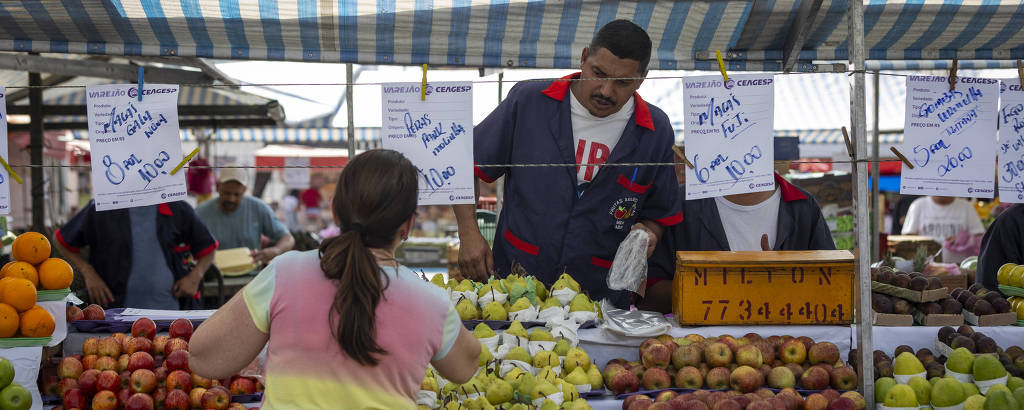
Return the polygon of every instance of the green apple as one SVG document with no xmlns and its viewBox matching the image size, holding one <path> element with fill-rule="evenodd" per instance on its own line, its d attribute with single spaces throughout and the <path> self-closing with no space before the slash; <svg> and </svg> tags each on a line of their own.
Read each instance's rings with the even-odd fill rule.
<svg viewBox="0 0 1024 410">
<path fill-rule="evenodd" d="M 885 399 L 887 391 L 896 384 L 895 380 L 891 377 L 882 377 L 875 381 L 874 386 L 875 403 L 883 403 Z"/>
<path fill-rule="evenodd" d="M 0 389 L 4 388 L 12 382 L 14 377 L 15 371 L 12 363 L 6 358 L 0 356 Z"/>
<path fill-rule="evenodd" d="M 30 408 L 32 404 L 32 399 L 31 395 L 27 389 L 19 384 L 13 382 L 4 387 L 0 392 L 0 409 L 5 410 L 26 410 Z"/>
<path fill-rule="evenodd" d="M 888 389 L 885 397 L 884 404 L 888 407 L 918 407 L 919 403 L 915 394 L 914 389 L 907 385 L 897 384 Z"/>
<path fill-rule="evenodd" d="M 951 378 L 944 378 L 938 380 L 932 388 L 930 396 L 931 398 L 931 405 L 934 407 L 949 407 L 957 405 L 963 402 L 966 398 L 961 383 Z"/>
</svg>

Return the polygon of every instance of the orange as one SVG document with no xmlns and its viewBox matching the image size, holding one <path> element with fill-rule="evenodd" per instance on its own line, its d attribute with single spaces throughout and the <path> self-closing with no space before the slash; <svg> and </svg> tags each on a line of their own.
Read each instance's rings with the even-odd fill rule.
<svg viewBox="0 0 1024 410">
<path fill-rule="evenodd" d="M 51 252 L 51 247 L 49 241 L 43 234 L 36 232 L 26 232 L 16 237 L 12 245 L 12 254 L 13 260 L 27 262 L 33 265 L 39 264 L 50 256 Z"/>
<path fill-rule="evenodd" d="M 36 305 L 24 312 L 20 316 L 20 329 L 22 336 L 29 337 L 48 337 L 53 334 L 55 327 L 55 323 L 54 319 L 50 313 L 41 307 Z"/>
<path fill-rule="evenodd" d="M 33 285 L 38 286 L 39 279 L 37 270 L 34 266 L 26 262 L 22 262 L 18 261 L 11 264 L 4 270 L 0 270 L 0 276 L 5 277 L 11 277 L 27 279 L 33 283 Z"/>
<path fill-rule="evenodd" d="M 0 295 L 2 295 L 2 290 L 5 285 L 10 281 L 17 278 L 13 277 L 3 277 L 1 278 L 0 279 Z"/>
<path fill-rule="evenodd" d="M 15 309 L 11 306 L 4 303 L 0 303 L 0 338 L 5 338 L 14 336 L 17 332 L 19 328 L 19 316 Z"/>
<path fill-rule="evenodd" d="M 73 279 L 73 269 L 65 260 L 58 258 L 48 258 L 38 266 L 39 283 L 41 284 L 42 289 L 52 290 L 57 289 L 63 289 L 69 287 Z"/>
<path fill-rule="evenodd" d="M 28 279 L 12 278 L 3 286 L 2 293 L 0 293 L 0 302 L 8 304 L 14 308 L 19 312 L 23 312 L 35 306 L 37 295 L 35 286 Z"/>
</svg>

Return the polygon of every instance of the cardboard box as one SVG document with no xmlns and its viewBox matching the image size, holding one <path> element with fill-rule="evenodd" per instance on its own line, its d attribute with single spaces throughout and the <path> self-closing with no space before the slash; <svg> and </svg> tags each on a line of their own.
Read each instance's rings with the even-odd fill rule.
<svg viewBox="0 0 1024 410">
<path fill-rule="evenodd" d="M 926 315 L 922 312 L 914 309 L 913 316 L 915 323 L 925 326 L 959 326 L 965 323 L 963 314 L 938 314 Z"/>
<path fill-rule="evenodd" d="M 1017 317 L 1015 312 L 1000 313 L 981 316 L 980 317 L 971 312 L 964 310 L 963 313 L 964 319 L 970 324 L 974 326 L 1000 326 L 1015 325 L 1017 321 Z"/>
<path fill-rule="evenodd" d="M 919 303 L 937 301 L 948 297 L 949 293 L 949 288 L 944 288 L 921 291 L 915 291 L 879 282 L 872 281 L 872 291 L 902 298 L 910 301 Z"/>
<path fill-rule="evenodd" d="M 889 235 L 887 238 L 887 244 L 889 249 L 895 255 L 912 261 L 918 249 L 922 244 L 926 247 L 929 254 L 933 255 L 941 249 L 941 244 L 929 237 L 913 235 Z"/>
<path fill-rule="evenodd" d="M 912 315 L 898 314 L 889 314 L 873 312 L 874 319 L 873 326 L 898 326 L 902 327 L 909 326 L 913 326 L 914 322 L 914 318 Z"/>
</svg>

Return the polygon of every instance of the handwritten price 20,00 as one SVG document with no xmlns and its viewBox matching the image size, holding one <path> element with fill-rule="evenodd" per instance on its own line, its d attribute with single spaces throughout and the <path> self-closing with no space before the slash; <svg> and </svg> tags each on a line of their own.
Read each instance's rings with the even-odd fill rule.
<svg viewBox="0 0 1024 410">
<path fill-rule="evenodd" d="M 138 159 L 135 154 L 131 154 L 128 158 L 120 162 L 114 161 L 109 155 L 105 155 L 102 160 L 102 164 L 106 168 L 104 174 L 107 179 L 111 184 L 116 185 L 123 183 L 127 173 L 133 167 L 137 165 L 138 167 L 137 171 L 141 179 L 146 183 L 146 187 L 161 174 L 166 174 L 166 171 L 161 170 L 164 165 L 170 160 L 169 154 L 165 151 L 161 151 L 151 162 L 145 162 Z"/>
</svg>

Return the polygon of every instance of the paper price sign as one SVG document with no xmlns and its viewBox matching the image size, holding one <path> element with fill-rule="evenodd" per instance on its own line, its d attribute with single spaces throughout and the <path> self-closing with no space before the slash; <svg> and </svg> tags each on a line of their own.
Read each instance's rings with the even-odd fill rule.
<svg viewBox="0 0 1024 410">
<path fill-rule="evenodd" d="M 719 76 L 684 77 L 684 108 L 686 147 L 686 155 L 695 168 L 686 170 L 686 200 L 770 190 L 774 189 L 773 164 L 773 119 L 774 83 L 772 74 L 734 75 L 726 82 Z"/>
<path fill-rule="evenodd" d="M 9 164 L 8 147 L 7 117 L 6 112 L 6 94 L 5 87 L 0 87 L 0 154 Z M 10 214 L 10 183 L 11 179 L 6 169 L 0 166 L 0 215 L 6 215 Z"/>
<path fill-rule="evenodd" d="M 475 204 L 473 172 L 472 82 L 428 82 L 425 90 L 425 100 L 421 100 L 421 83 L 387 83 L 382 85 L 383 117 L 383 146 L 403 153 L 416 167 L 420 176 L 418 205 L 451 204 Z"/>
<path fill-rule="evenodd" d="M 999 87 L 997 79 L 959 77 L 954 90 L 950 91 L 948 77 L 926 76 L 909 76 L 907 81 L 906 113 L 903 152 L 914 165 L 915 169 L 902 169 L 900 194 L 993 198 L 995 183 L 992 168 L 996 158 L 996 117 Z"/>
<path fill-rule="evenodd" d="M 132 84 L 90 86 L 86 88 L 94 201 L 98 211 L 150 205 L 184 199 L 186 195 L 185 172 L 170 175 L 171 170 L 183 159 L 180 140 L 177 111 L 178 85 L 147 84 L 143 92 L 143 101 L 138 101 L 138 87 Z"/>
<path fill-rule="evenodd" d="M 998 173 L 999 198 L 1001 202 L 1024 203 L 1024 95 L 1019 78 L 1001 80 L 1001 106 L 997 115 L 999 126 L 999 142 L 997 147 L 999 168 Z"/>
</svg>

